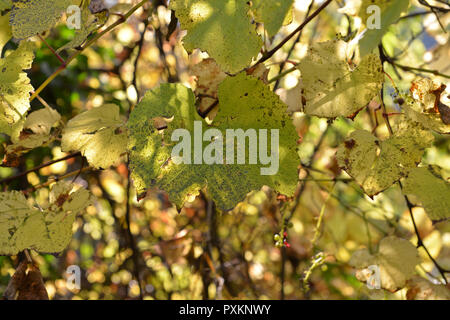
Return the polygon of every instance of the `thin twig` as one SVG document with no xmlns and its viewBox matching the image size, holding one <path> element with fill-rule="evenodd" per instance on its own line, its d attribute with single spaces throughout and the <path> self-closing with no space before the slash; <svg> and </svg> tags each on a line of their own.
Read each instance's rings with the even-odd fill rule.
<svg viewBox="0 0 450 320">
<path fill-rule="evenodd" d="M 9 182 L 27 175 L 28 174 L 32 172 L 37 171 L 45 167 L 47 167 L 53 164 L 73 158 L 78 156 L 82 156 L 80 152 L 76 152 L 71 154 L 70 154 L 62 158 L 61 158 L 47 162 L 33 168 L 10 177 L 5 178 L 0 180 L 0 184 L 8 183 Z"/>
<path fill-rule="evenodd" d="M 75 170 L 65 174 L 57 177 L 51 178 L 49 178 L 45 183 L 39 184 L 30 188 L 26 190 L 23 190 L 22 193 L 27 194 L 28 194 L 37 190 L 41 188 L 47 187 L 51 184 L 58 181 L 75 176 L 80 174 L 80 170 Z M 91 167 L 86 167 L 81 170 L 81 172 L 84 172 L 92 170 L 94 169 Z"/>
<path fill-rule="evenodd" d="M 324 9 L 334 0 L 328 0 L 322 4 L 319 8 L 304 20 L 302 24 L 298 27 L 290 34 L 285 38 L 277 45 L 272 49 L 264 54 L 262 57 L 255 65 L 260 64 L 268 60 L 269 59 L 281 48 L 292 38 L 299 32 L 311 21 Z"/>
<path fill-rule="evenodd" d="M 56 57 L 61 63 L 62 65 L 66 65 L 66 62 L 46 40 L 39 34 L 38 35 L 39 39 L 44 42 L 44 43 Z"/>
<path fill-rule="evenodd" d="M 300 41 L 303 31 L 304 30 L 301 30 L 294 41 L 287 54 L 286 60 L 281 63 L 280 65 L 278 74 L 279 78 L 273 78 L 269 82 L 269 83 L 275 80 L 276 80 L 276 82 L 274 86 L 274 91 L 278 88 L 280 81 L 281 77 L 280 76 L 282 73 L 287 61 L 289 60 L 291 56 L 294 51 L 296 44 Z M 310 0 L 312 1 L 308 7 L 305 17 L 307 18 L 309 15 L 312 9 L 314 4 L 314 0 Z"/>
</svg>

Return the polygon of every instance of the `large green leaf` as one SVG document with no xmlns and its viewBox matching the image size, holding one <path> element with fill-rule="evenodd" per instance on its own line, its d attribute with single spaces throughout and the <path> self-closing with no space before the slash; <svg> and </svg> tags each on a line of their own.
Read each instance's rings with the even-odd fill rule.
<svg viewBox="0 0 450 320">
<path fill-rule="evenodd" d="M 207 186 L 208 192 L 215 201 L 220 209 L 231 209 L 252 190 L 258 189 L 263 185 L 267 185 L 284 194 L 293 195 L 298 178 L 297 174 L 298 158 L 296 151 L 297 135 L 291 119 L 286 112 L 286 107 L 270 89 L 259 80 L 251 76 L 241 74 L 224 80 L 219 87 L 220 111 L 210 126 L 197 115 L 193 92 L 181 84 L 163 84 L 158 88 L 147 93 L 131 114 L 128 124 L 130 136 L 130 165 L 133 179 L 139 195 L 147 189 L 154 186 L 166 191 L 173 202 L 181 207 L 189 195 L 196 195 L 200 188 Z M 231 165 L 231 158 L 226 159 L 225 145 L 231 141 L 226 136 L 226 129 L 239 129 L 245 130 L 252 129 L 269 129 L 268 136 L 270 136 L 270 129 L 279 129 L 279 172 L 274 175 L 261 175 L 261 168 L 269 165 L 249 164 L 249 155 L 246 151 L 245 164 L 236 164 L 237 151 Z M 204 131 L 210 127 L 219 130 L 214 135 L 224 137 L 224 145 L 217 150 L 222 150 L 223 157 L 221 162 L 212 164 L 195 164 L 195 143 L 191 143 L 190 153 L 194 159 L 193 164 L 179 163 L 170 157 L 175 143 L 171 141 L 172 133 L 179 128 L 187 129 L 191 136 L 190 143 L 202 137 L 196 136 L 194 130 L 194 121 L 202 125 Z M 209 136 L 206 142 L 199 141 L 206 153 L 209 144 L 212 140 Z M 157 128 L 168 127 L 161 133 Z"/>
<path fill-rule="evenodd" d="M 402 117 L 396 124 L 393 136 L 384 141 L 382 141 L 367 131 L 363 130 L 357 130 L 351 133 L 344 143 L 340 145 L 337 154 L 337 159 L 340 166 L 364 189 L 365 193 L 371 196 L 375 195 L 391 186 L 394 183 L 408 174 L 411 169 L 416 167 L 421 160 L 424 150 L 431 145 L 434 139 L 433 135 L 416 122 L 406 120 Z"/>
<path fill-rule="evenodd" d="M 375 55 L 369 55 L 363 58 L 359 65 L 355 68 L 351 68 L 347 61 L 347 43 L 340 41 L 330 41 L 314 44 L 310 47 L 306 56 L 299 64 L 299 69 L 301 70 L 304 93 L 306 100 L 305 113 L 321 117 L 332 118 L 343 116 L 350 116 L 366 106 L 380 91 L 384 76 L 382 70 L 380 59 Z"/>
<path fill-rule="evenodd" d="M 70 120 L 63 132 L 61 147 L 63 151 L 81 151 L 88 161 L 91 166 L 98 168 L 108 168 L 120 161 L 122 155 L 126 154 L 127 138 L 125 123 L 121 120 L 118 106 L 113 104 L 107 104 L 88 111 L 84 112 Z"/>
<path fill-rule="evenodd" d="M 450 218 L 450 184 L 443 179 L 437 171 L 432 168 L 419 167 L 411 170 L 404 182 L 403 189 L 404 192 L 409 195 L 414 195 L 422 204 L 429 218 L 435 222 Z"/>
<path fill-rule="evenodd" d="M 249 7 L 246 0 L 172 0 L 170 3 L 170 8 L 175 11 L 176 15 L 180 22 L 182 28 L 188 31 L 183 40 L 186 50 L 190 52 L 197 48 L 207 52 L 219 65 L 225 72 L 236 73 L 249 65 L 253 58 L 257 56 L 262 46 L 262 42 L 255 29 L 248 15 Z"/>
<path fill-rule="evenodd" d="M 42 210 L 30 205 L 22 193 L 17 191 L 5 192 L 0 192 L 0 255 L 15 255 L 25 249 L 31 249 L 45 253 L 56 253 L 60 252 L 66 248 L 72 236 L 72 226 L 77 214 L 81 213 L 91 202 L 91 198 L 90 194 L 87 190 L 82 189 L 72 192 L 73 185 L 67 182 L 62 181 L 54 185 L 50 193 L 50 205 L 46 208 Z"/>
</svg>

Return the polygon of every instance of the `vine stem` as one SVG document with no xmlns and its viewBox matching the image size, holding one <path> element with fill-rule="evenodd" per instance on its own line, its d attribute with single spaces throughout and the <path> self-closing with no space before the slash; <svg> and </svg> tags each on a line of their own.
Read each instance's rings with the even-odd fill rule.
<svg viewBox="0 0 450 320">
<path fill-rule="evenodd" d="M 28 174 L 32 172 L 37 171 L 45 167 L 47 167 L 53 164 L 73 158 L 80 156 L 81 156 L 81 152 L 75 152 L 64 157 L 44 163 L 40 165 L 26 171 L 20 173 L 16 175 L 2 179 L 0 180 L 0 184 L 8 183 L 9 182 L 27 175 Z"/>
<path fill-rule="evenodd" d="M 39 34 L 38 35 L 39 39 L 45 44 L 56 57 L 61 63 L 63 65 L 67 64 L 66 63 L 65 61 L 44 38 Z"/>
<path fill-rule="evenodd" d="M 328 0 L 322 4 L 318 9 L 309 16 L 290 34 L 285 38 L 277 45 L 272 49 L 263 54 L 262 58 L 254 65 L 256 65 L 260 64 L 268 60 L 292 38 L 299 32 L 311 21 L 324 9 L 334 0 Z"/>
<path fill-rule="evenodd" d="M 430 73 L 434 75 L 450 79 L 450 75 L 447 75 L 440 72 L 436 70 L 434 70 L 422 68 L 407 66 L 402 65 L 392 61 L 391 63 L 401 69 L 405 71 L 410 71 L 410 72 L 414 71 L 426 73 Z"/>
<path fill-rule="evenodd" d="M 50 178 L 49 180 L 41 184 L 34 186 L 31 188 L 21 191 L 25 194 L 28 194 L 37 190 L 38 189 L 46 187 L 55 182 L 78 175 L 83 172 L 94 170 L 92 167 L 84 167 L 84 168 L 72 171 L 68 173 L 54 178 Z"/>
<path fill-rule="evenodd" d="M 142 0 L 122 16 L 121 16 L 112 24 L 102 31 L 98 33 L 90 40 L 78 51 L 71 56 L 51 75 L 40 85 L 30 97 L 30 101 L 33 101 L 41 91 L 47 87 L 60 73 L 66 69 L 68 65 L 80 55 L 83 51 L 94 43 L 100 38 L 119 25 L 127 21 L 127 20 L 132 14 L 150 0 Z"/>
<path fill-rule="evenodd" d="M 142 284 L 141 277 L 140 263 L 139 256 L 139 250 L 137 246 L 136 241 L 131 231 L 131 205 L 130 201 L 131 193 L 131 173 L 129 169 L 130 159 L 129 155 L 128 155 L 126 164 L 128 169 L 127 175 L 126 196 L 126 212 L 125 216 L 126 224 L 126 232 L 128 237 L 129 245 L 132 251 L 132 256 L 134 268 L 133 272 L 139 287 L 139 299 L 143 301 L 144 295 L 144 288 Z M 134 70 L 133 75 L 132 84 L 136 91 L 137 99 L 135 100 L 139 101 L 140 97 L 139 90 L 137 84 L 137 69 L 138 65 L 145 39 L 145 34 L 147 30 L 150 21 L 149 20 L 151 17 L 147 16 L 144 23 L 144 28 L 141 33 L 140 38 L 136 44 L 137 48 L 137 53 L 136 57 L 134 61 Z M 130 106 L 127 112 L 127 117 L 128 119 L 133 108 L 133 106 L 130 102 Z M 147 11 L 151 13 L 153 10 L 153 4 L 152 7 Z"/>
<path fill-rule="evenodd" d="M 269 85 L 271 83 L 279 80 L 288 74 L 293 72 L 297 70 L 297 65 L 295 65 L 289 69 L 286 70 L 280 73 L 276 76 L 275 76 L 269 80 L 268 81 Z"/>
</svg>

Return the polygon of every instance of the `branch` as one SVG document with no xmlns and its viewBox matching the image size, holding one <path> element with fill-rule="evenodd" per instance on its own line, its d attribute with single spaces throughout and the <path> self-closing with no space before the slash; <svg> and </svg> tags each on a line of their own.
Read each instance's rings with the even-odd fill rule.
<svg viewBox="0 0 450 320">
<path fill-rule="evenodd" d="M 298 27 L 290 34 L 284 39 L 276 46 L 272 49 L 264 54 L 263 57 L 254 65 L 257 65 L 264 62 L 269 59 L 281 48 L 292 38 L 299 32 L 311 21 L 324 9 L 334 0 L 328 0 L 322 4 L 319 8 L 304 20 L 302 24 Z"/>
<path fill-rule="evenodd" d="M 282 76 L 281 75 L 285 66 L 287 61 L 290 57 L 294 51 L 296 45 L 300 40 L 302 35 L 302 31 L 300 31 L 297 37 L 294 41 L 288 52 L 287 56 L 285 61 L 283 61 L 279 68 L 278 77 L 280 78 L 272 78 L 271 81 L 277 80 L 274 86 L 274 91 L 278 88 L 280 80 Z M 314 4 L 314 0 L 310 0 L 312 1 L 308 7 L 305 18 L 307 18 L 309 15 L 312 9 Z"/>
<path fill-rule="evenodd" d="M 20 173 L 14 176 L 8 177 L 1 180 L 0 179 L 0 184 L 8 183 L 9 182 L 27 175 L 28 174 L 32 172 L 37 171 L 45 167 L 47 167 L 55 163 L 56 163 L 80 156 L 81 156 L 81 152 L 77 152 L 70 154 L 62 158 L 50 161 L 23 172 Z"/>
<path fill-rule="evenodd" d="M 49 178 L 45 183 L 39 184 L 28 189 L 21 191 L 25 194 L 28 194 L 37 190 L 38 189 L 46 187 L 55 182 L 68 178 L 79 175 L 81 173 L 86 171 L 95 170 L 91 167 L 84 167 L 84 168 L 72 171 L 66 174 L 53 178 Z"/>
</svg>

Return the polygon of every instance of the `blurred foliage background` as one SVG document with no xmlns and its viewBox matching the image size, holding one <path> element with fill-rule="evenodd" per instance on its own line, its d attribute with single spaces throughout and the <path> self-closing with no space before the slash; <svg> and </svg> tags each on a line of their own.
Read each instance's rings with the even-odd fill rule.
<svg viewBox="0 0 450 320">
<path fill-rule="evenodd" d="M 132 188 L 128 189 L 128 174 L 125 162 L 115 168 L 99 171 L 86 171 L 75 177 L 75 182 L 88 188 L 96 196 L 97 202 L 76 220 L 72 243 L 61 256 L 33 255 L 41 270 L 51 299 L 363 299 L 374 298 L 405 299 L 405 289 L 394 293 L 368 289 L 355 278 L 354 271 L 348 264 L 351 253 L 362 247 L 374 249 L 381 238 L 393 234 L 417 242 L 406 204 L 397 185 L 370 200 L 360 188 L 339 170 L 334 157 L 337 147 L 352 129 L 359 128 L 371 130 L 380 122 L 375 132 L 382 137 L 388 135 L 380 113 L 368 108 L 353 120 L 339 119 L 331 123 L 299 113 L 295 113 L 295 124 L 300 137 L 301 181 L 295 199 L 285 201 L 265 187 L 248 195 L 247 199 L 230 212 L 218 212 L 202 193 L 179 212 L 169 203 L 165 194 L 156 190 L 150 191 L 145 199 L 138 202 Z M 64 122 L 83 111 L 108 103 L 119 104 L 123 116 L 145 91 L 165 82 L 180 82 L 194 89 L 195 78 L 190 71 L 192 66 L 208 56 L 198 50 L 189 56 L 180 44 L 184 31 L 170 29 L 171 13 L 164 1 L 155 1 L 158 5 L 149 13 L 146 6 L 138 10 L 132 17 L 84 51 L 39 95 L 52 107 L 62 114 Z M 443 32 L 434 14 L 413 14 L 429 10 L 413 0 L 409 15 L 391 27 L 383 39 L 384 51 L 400 65 L 430 68 L 450 75 L 448 33 Z M 346 1 L 336 1 L 306 27 L 299 38 L 294 38 L 267 63 L 270 79 L 280 73 L 280 67 L 287 69 L 304 57 L 310 43 L 351 35 L 357 28 L 351 18 L 337 11 Z M 433 225 L 421 207 L 415 207 L 413 211 L 421 237 L 431 254 L 443 267 L 450 268 L 450 228 L 447 221 Z M 9 183 L 3 187 L 10 190 L 23 190 L 86 166 L 81 156 L 43 168 Z M 4 178 L 65 155 L 57 142 L 35 149 L 25 155 L 17 168 L 0 168 L 0 177 Z M 41 40 L 29 76 L 35 89 L 60 66 L 60 62 Z M 424 163 L 437 164 L 450 172 L 450 141 L 448 136 L 436 136 L 436 143 L 424 155 Z M 308 10 L 317 7 L 320 1 L 297 0 L 294 6 L 294 22 L 284 27 L 273 39 L 266 39 L 267 46 L 281 40 L 303 21 Z M 300 71 L 295 71 L 276 81 L 277 91 L 289 106 L 294 103 L 292 93 L 300 80 Z M 385 63 L 386 70 L 401 91 L 406 91 L 420 72 L 399 68 Z M 75 32 L 62 23 L 44 38 L 54 48 L 59 48 L 72 39 Z M 0 294 L 4 291 L 17 263 L 17 257 L 2 257 L 0 261 Z M 69 291 L 65 285 L 66 267 L 77 264 L 82 270 L 81 290 Z M 417 271 L 431 280 L 439 278 L 439 273 L 423 250 L 419 248 L 423 262 Z M 385 99 L 389 112 L 397 112 L 390 96 L 394 88 L 386 81 Z M 281 248 L 275 246 L 274 235 L 285 232 L 287 245 Z M 35 192 L 37 199 L 47 199 L 48 189 L 42 188 Z M 439 17 L 448 30 L 450 17 L 448 13 Z M 33 110 L 41 108 L 42 104 L 36 98 L 32 104 Z M 125 9 L 138 1 L 121 1 Z M 131 206 L 130 216 L 125 215 L 128 199 Z M 3 147 L 8 143 L 8 137 L 2 136 Z M 60 53 L 65 59 L 73 50 Z M 111 14 L 107 24 L 118 18 Z M 10 42 L 5 49 L 13 49 L 15 44 Z M 289 222 L 285 229 L 283 219 Z"/>
</svg>

